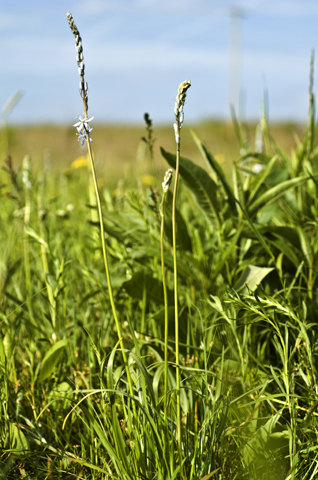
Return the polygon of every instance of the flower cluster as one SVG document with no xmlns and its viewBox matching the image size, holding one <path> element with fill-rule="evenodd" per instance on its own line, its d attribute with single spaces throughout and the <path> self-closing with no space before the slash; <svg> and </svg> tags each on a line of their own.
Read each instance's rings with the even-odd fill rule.
<svg viewBox="0 0 318 480">
<path fill-rule="evenodd" d="M 84 80 L 85 69 L 84 58 L 83 52 L 82 39 L 73 18 L 71 13 L 67 12 L 67 20 L 75 38 L 75 46 L 77 54 L 76 60 L 77 58 L 78 71 L 81 78 L 79 85 L 79 92 L 86 106 L 86 112 L 88 107 L 88 84 Z"/>
<path fill-rule="evenodd" d="M 191 81 L 186 80 L 179 85 L 178 92 L 176 98 L 174 112 L 177 123 L 179 120 L 180 124 L 180 128 L 182 127 L 184 115 L 183 113 L 183 109 L 185 104 L 186 94 L 187 90 L 189 89 L 191 85 Z"/>
<path fill-rule="evenodd" d="M 171 168 L 166 171 L 162 185 L 162 187 L 165 194 L 168 190 L 170 186 L 172 179 L 173 174 L 173 170 Z"/>
<path fill-rule="evenodd" d="M 94 117 L 89 118 L 83 117 L 79 114 L 76 118 L 78 119 L 78 122 L 73 125 L 77 129 L 78 135 L 78 141 L 82 141 L 82 146 L 84 146 L 85 141 L 89 138 L 89 142 L 91 143 L 93 142 L 91 138 L 88 137 L 88 135 L 93 129 L 89 126 L 89 122 L 93 120 Z"/>
<path fill-rule="evenodd" d="M 30 157 L 27 155 L 26 155 L 23 160 L 22 167 L 22 181 L 26 189 L 30 189 L 32 187 L 30 175 Z"/>
<path fill-rule="evenodd" d="M 67 20 L 75 38 L 75 45 L 77 53 L 77 62 L 80 76 L 84 76 L 85 69 L 83 51 L 82 43 L 82 39 L 76 25 L 72 16 L 68 11 L 67 16 Z"/>
<path fill-rule="evenodd" d="M 186 94 L 187 90 L 189 89 L 191 85 L 190 81 L 186 80 L 179 85 L 178 92 L 176 98 L 175 106 L 174 111 L 176 121 L 173 126 L 174 126 L 175 136 L 177 144 L 178 143 L 180 143 L 180 129 L 182 128 L 184 119 L 184 114 L 183 109 L 185 104 Z"/>
</svg>

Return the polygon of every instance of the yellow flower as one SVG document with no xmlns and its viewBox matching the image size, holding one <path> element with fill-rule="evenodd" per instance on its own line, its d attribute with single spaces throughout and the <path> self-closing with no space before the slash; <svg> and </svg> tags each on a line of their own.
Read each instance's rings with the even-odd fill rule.
<svg viewBox="0 0 318 480">
<path fill-rule="evenodd" d="M 86 156 L 80 156 L 73 161 L 71 165 L 71 168 L 75 169 L 87 166 L 88 164 Z"/>
<path fill-rule="evenodd" d="M 155 177 L 151 175 L 145 174 L 144 176 L 143 174 L 141 178 L 142 184 L 150 186 L 154 186 L 156 185 L 156 181 Z"/>
<path fill-rule="evenodd" d="M 223 153 L 219 153 L 215 155 L 215 159 L 216 159 L 218 163 L 223 164 L 225 160 L 225 155 Z"/>
</svg>

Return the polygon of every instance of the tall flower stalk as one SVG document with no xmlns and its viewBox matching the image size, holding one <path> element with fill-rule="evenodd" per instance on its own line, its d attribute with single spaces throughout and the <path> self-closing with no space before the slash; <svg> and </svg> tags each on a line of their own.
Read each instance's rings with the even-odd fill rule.
<svg viewBox="0 0 318 480">
<path fill-rule="evenodd" d="M 171 183 L 173 174 L 173 169 L 168 169 L 165 174 L 164 179 L 162 184 L 163 192 L 162 200 L 161 205 L 161 235 L 160 239 L 161 249 L 161 257 L 162 277 L 164 298 L 165 320 L 164 347 L 164 369 L 165 373 L 164 378 L 164 410 L 165 432 L 165 452 L 167 455 L 168 435 L 168 413 L 167 409 L 168 385 L 168 299 L 167 292 L 165 271 L 164 250 L 164 210 L 165 198 Z"/>
<path fill-rule="evenodd" d="M 184 117 L 183 109 L 185 104 L 187 90 L 191 87 L 191 82 L 187 80 L 179 85 L 174 109 L 175 119 L 174 127 L 176 144 L 176 171 L 173 195 L 172 212 L 173 253 L 174 263 L 174 299 L 175 321 L 176 368 L 176 382 L 177 404 L 177 428 L 178 446 L 180 469 L 182 468 L 181 459 L 181 416 L 180 393 L 180 379 L 179 356 L 179 322 L 178 299 L 178 285 L 177 266 L 176 231 L 176 201 L 179 175 L 180 153 L 180 131 L 183 125 Z"/>
<path fill-rule="evenodd" d="M 73 18 L 71 14 L 67 12 L 67 20 L 75 38 L 75 44 L 77 55 L 77 61 L 80 78 L 79 92 L 83 101 L 84 113 L 84 117 L 78 116 L 78 122 L 74 124 L 78 133 L 78 140 L 82 142 L 82 145 L 87 144 L 95 192 L 100 226 L 100 232 L 103 256 L 104 263 L 107 282 L 112 312 L 114 317 L 119 341 L 126 370 L 130 394 L 133 398 L 133 388 L 126 355 L 122 339 L 122 335 L 114 301 L 113 293 L 109 269 L 107 252 L 105 238 L 102 209 L 96 174 L 91 145 L 92 141 L 90 134 L 92 130 L 89 123 L 94 117 L 88 118 L 88 86 L 84 79 L 85 72 L 85 68 L 82 43 L 81 37 Z M 135 405 L 133 401 L 133 407 L 135 411 Z"/>
</svg>

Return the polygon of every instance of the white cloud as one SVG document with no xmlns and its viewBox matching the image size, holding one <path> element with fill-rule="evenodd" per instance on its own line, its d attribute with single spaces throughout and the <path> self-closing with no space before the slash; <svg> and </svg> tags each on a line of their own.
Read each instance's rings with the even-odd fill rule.
<svg viewBox="0 0 318 480">
<path fill-rule="evenodd" d="M 298 0 L 290 1 L 292 0 L 282 0 L 278 1 L 274 0 L 263 0 L 258 6 L 258 7 L 254 9 L 256 14 L 261 15 L 272 16 L 295 17 L 302 17 L 316 15 L 318 14 L 318 3 L 310 1 L 302 0 L 301 2 Z"/>
<path fill-rule="evenodd" d="M 183 16 L 189 14 L 197 16 L 212 14 L 217 15 L 219 14 L 228 15 L 231 8 L 236 7 L 242 9 L 243 14 L 251 15 L 272 16 L 283 16 L 287 17 L 308 16 L 318 14 L 318 3 L 306 0 L 271 0 L 175 0 L 90 0 L 88 3 L 86 0 L 78 4 L 78 11 L 83 14 L 90 16 L 96 16 L 106 13 L 121 13 L 128 14 L 132 12 L 154 13 Z"/>
<path fill-rule="evenodd" d="M 24 30 L 34 24 L 34 22 L 31 17 L 27 17 L 19 13 L 13 13 L 5 12 L 1 13 L 0 20 L 0 28 L 2 35 L 5 31 L 5 33 L 10 32 L 14 30 Z"/>
<path fill-rule="evenodd" d="M 168 47 L 159 43 L 137 43 L 124 45 L 116 44 L 108 46 L 98 46 L 87 53 L 89 68 L 102 73 L 109 71 L 117 71 L 128 72 L 132 70 L 137 71 L 141 69 L 146 70 L 152 69 L 163 70 L 185 67 L 198 68 L 227 68 L 228 60 L 226 50 L 213 50 L 206 48 L 184 48 L 173 45 Z"/>
</svg>

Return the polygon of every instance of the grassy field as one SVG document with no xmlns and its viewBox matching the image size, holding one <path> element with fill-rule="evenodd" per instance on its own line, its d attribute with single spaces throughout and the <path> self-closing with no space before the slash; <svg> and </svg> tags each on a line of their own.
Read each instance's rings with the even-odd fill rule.
<svg viewBox="0 0 318 480">
<path fill-rule="evenodd" d="M 84 77 L 82 40 L 70 13 L 66 17 L 75 39 L 84 117 L 78 117 L 77 131 L 86 149 L 80 152 L 73 128 L 51 127 L 5 128 L 1 130 L 0 289 L 0 479 L 41 479 L 204 480 L 313 480 L 318 472 L 317 296 L 318 234 L 318 154 L 314 96 L 312 90 L 313 68 L 311 64 L 308 122 L 304 128 L 286 126 L 269 127 L 264 111 L 259 125 L 242 126 L 234 117 L 234 127 L 211 121 L 194 126 L 195 134 L 183 122 L 183 110 L 190 81 L 180 83 L 176 98 L 173 127 L 155 128 L 146 116 L 146 128 L 98 126 L 91 132 L 87 110 L 88 89 Z"/>
<path fill-rule="evenodd" d="M 44 164 L 50 162 L 53 173 L 60 173 L 67 170 L 75 159 L 82 155 L 79 144 L 74 137 L 74 130 L 71 126 L 62 128 L 52 125 L 47 126 L 15 127 L 9 126 L 7 130 L 2 132 L 2 156 L 4 160 L 6 152 L 10 152 L 15 166 L 19 168 L 25 155 L 30 155 L 33 169 L 37 172 L 43 168 Z M 94 128 L 94 152 L 98 160 L 98 175 L 112 185 L 120 179 L 136 182 L 138 175 L 152 174 L 152 170 L 145 144 L 140 139 L 146 135 L 145 126 L 103 125 L 97 124 Z M 223 167 L 227 175 L 231 175 L 232 163 L 238 161 L 240 157 L 240 146 L 232 123 L 226 123 L 212 120 L 192 125 L 185 125 L 182 132 L 182 147 L 187 157 L 203 167 L 204 161 L 193 140 L 190 130 L 194 130 L 199 137 L 208 144 L 211 150 Z M 161 179 L 166 168 L 165 163 L 160 153 L 160 145 L 171 152 L 174 148 L 173 126 L 156 126 L 154 118 L 154 160 L 156 169 Z M 296 145 L 295 134 L 301 137 L 304 129 L 300 126 L 293 124 L 273 124 L 271 128 L 271 135 L 282 148 L 288 152 Z M 252 149 L 255 142 L 256 124 L 248 124 L 245 129 L 247 138 Z M 144 156 L 144 161 L 139 165 Z"/>
<path fill-rule="evenodd" d="M 176 214 L 179 326 L 179 354 L 177 359 L 174 308 L 174 260 L 172 226 L 172 193 L 166 193 L 164 217 L 160 214 L 162 172 L 169 166 L 175 167 L 173 128 L 157 128 L 152 135 L 157 138 L 154 150 L 157 188 L 147 184 L 152 170 L 148 143 L 139 139 L 148 132 L 136 127 L 96 127 L 93 146 L 96 152 L 112 293 L 106 281 L 94 189 L 86 157 L 81 158 L 73 129 L 61 129 L 61 142 L 56 143 L 56 128 L 16 128 L 9 131 L 9 148 L 15 163 L 3 163 L 0 232 L 1 258 L 0 269 L 1 321 L 0 352 L 1 478 L 109 478 L 254 479 L 313 479 L 317 471 L 317 362 L 316 358 L 317 304 L 317 188 L 318 166 L 314 115 L 297 146 L 290 151 L 296 127 L 278 126 L 269 130 L 264 123 L 260 151 L 254 152 L 254 126 L 250 126 L 250 147 L 234 138 L 234 127 L 213 122 L 193 127 L 207 142 L 217 159 L 184 127 L 180 165 L 180 182 Z M 176 364 L 180 372 L 180 426 L 178 422 Z M 29 158 L 21 164 L 22 152 L 30 154 L 33 169 L 31 173 Z M 112 305 L 113 298 L 119 324 L 115 323 Z M 164 297 L 163 278 L 166 282 L 166 302 Z"/>
</svg>

